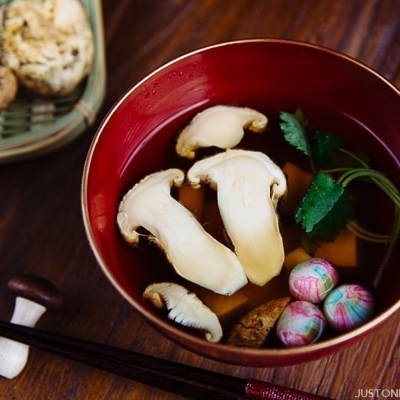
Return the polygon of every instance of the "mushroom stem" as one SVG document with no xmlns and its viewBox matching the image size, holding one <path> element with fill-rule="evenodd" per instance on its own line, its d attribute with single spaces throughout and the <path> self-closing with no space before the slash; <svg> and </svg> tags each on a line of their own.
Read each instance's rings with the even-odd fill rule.
<svg viewBox="0 0 400 400">
<path fill-rule="evenodd" d="M 14 310 L 10 322 L 16 324 L 30 327 L 34 327 L 48 307 L 57 307 L 61 305 L 61 297 L 55 287 L 48 281 L 35 276 L 24 275 L 12 278 L 9 282 L 8 287 L 11 292 L 16 295 Z M 25 368 L 29 353 L 29 346 L 0 336 L 0 375 L 11 380 L 18 375 Z"/>
<path fill-rule="evenodd" d="M 18 375 L 22 371 L 26 364 L 29 352 L 29 346 L 6 338 L 0 337 L 0 374 L 8 379 L 12 379 Z M 29 300 L 17 296 L 16 300 L 14 312 L 10 322 L 16 324 L 30 327 L 34 327 L 36 323 L 46 310 L 46 308 Z"/>
</svg>

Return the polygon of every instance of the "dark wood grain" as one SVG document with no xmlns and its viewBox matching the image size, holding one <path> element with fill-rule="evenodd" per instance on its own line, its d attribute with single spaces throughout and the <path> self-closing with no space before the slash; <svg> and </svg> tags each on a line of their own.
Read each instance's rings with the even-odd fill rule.
<svg viewBox="0 0 400 400">
<path fill-rule="evenodd" d="M 83 163 L 96 128 L 107 111 L 126 90 L 163 63 L 194 49 L 214 43 L 236 39 L 267 37 L 296 39 L 328 46 L 355 57 L 375 69 L 400 88 L 400 1 L 396 0 L 118 0 L 103 0 L 107 70 L 107 95 L 96 124 L 70 145 L 58 152 L 39 159 L 0 167 L 0 319 L 10 320 L 14 299 L 7 289 L 7 281 L 15 274 L 36 274 L 54 282 L 63 293 L 64 305 L 60 311 L 47 311 L 37 325 L 42 328 L 170 359 L 245 378 L 252 377 L 337 399 L 353 399 L 363 389 L 400 389 L 400 313 L 377 331 L 356 344 L 334 355 L 300 365 L 277 368 L 248 368 L 220 363 L 198 356 L 179 347 L 162 336 L 139 317 L 107 280 L 96 263 L 85 236 L 80 207 L 80 186 Z M 28 364 L 22 374 L 12 381 L 0 377 L 0 399 L 77 399 L 81 400 L 140 399 L 178 399 L 177 396 L 32 349 Z"/>
</svg>

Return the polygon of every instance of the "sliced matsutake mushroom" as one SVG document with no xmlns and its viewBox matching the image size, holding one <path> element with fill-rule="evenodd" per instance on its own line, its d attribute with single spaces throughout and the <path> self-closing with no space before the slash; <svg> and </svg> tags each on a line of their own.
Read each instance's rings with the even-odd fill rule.
<svg viewBox="0 0 400 400">
<path fill-rule="evenodd" d="M 218 205 L 224 226 L 235 248 L 236 253 L 245 270 L 248 279 L 253 283 L 261 286 L 280 273 L 284 259 L 284 251 L 282 238 L 280 233 L 277 206 L 279 199 L 285 195 L 287 188 L 285 174 L 265 153 L 234 149 L 197 161 L 189 170 L 187 174 L 188 181 L 195 187 L 202 182 L 207 183 L 217 191 Z"/>
<path fill-rule="evenodd" d="M 253 109 L 246 107 L 242 107 L 222 105 L 217 105 L 208 108 L 197 114 L 187 126 L 181 131 L 176 144 L 176 151 L 179 155 L 190 159 L 194 158 L 196 149 L 200 148 L 213 146 L 224 149 L 232 148 L 240 142 L 244 135 L 244 128 L 256 132 L 261 132 L 265 130 L 268 122 L 267 117 L 261 113 Z"/>
<path fill-rule="evenodd" d="M 185 326 L 198 329 L 205 332 L 205 336 L 208 341 L 217 342 L 222 338 L 223 332 L 219 320 L 215 313 L 202 303 L 195 293 L 189 291 L 179 284 L 167 282 L 150 284 L 145 290 L 143 294 L 144 298 L 152 302 L 156 307 L 161 308 L 165 307 L 169 310 L 168 318 Z"/>
<path fill-rule="evenodd" d="M 181 169 L 173 168 L 151 174 L 135 185 L 124 197 L 120 204 L 117 218 L 117 222 L 121 232 L 126 241 L 133 244 L 137 243 L 139 239 L 139 233 L 135 230 L 141 226 L 151 233 L 155 237 L 155 241 L 164 252 L 177 273 L 186 279 L 220 294 L 231 295 L 247 283 L 247 278 L 240 262 L 234 252 L 207 233 L 191 212 L 171 196 L 171 187 L 174 185 L 179 187 L 184 181 L 184 173 Z"/>
</svg>

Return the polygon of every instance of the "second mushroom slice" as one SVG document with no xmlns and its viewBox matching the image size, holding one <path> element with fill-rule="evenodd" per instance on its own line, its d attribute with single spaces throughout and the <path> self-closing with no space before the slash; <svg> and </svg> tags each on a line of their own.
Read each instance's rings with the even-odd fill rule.
<svg viewBox="0 0 400 400">
<path fill-rule="evenodd" d="M 286 194 L 287 188 L 286 179 L 282 170 L 264 153 L 253 151 L 232 149 L 198 161 L 188 170 L 187 177 L 191 185 L 195 187 L 203 183 L 209 184 L 211 188 L 217 190 L 218 205 L 224 226 L 235 248 L 236 253 L 244 269 L 249 280 L 253 283 L 261 286 L 280 273 L 284 258 L 283 240 L 280 233 L 277 206 L 279 199 Z"/>
<path fill-rule="evenodd" d="M 117 216 L 117 223 L 122 235 L 127 242 L 134 244 L 138 242 L 139 238 L 138 228 L 143 227 L 155 237 L 155 241 L 164 252 L 177 273 L 188 280 L 222 295 L 231 295 L 247 283 L 246 275 L 235 253 L 207 233 L 191 212 L 171 196 L 171 186 L 181 186 L 184 180 L 184 173 L 181 169 L 172 168 L 151 174 L 138 183 L 125 195 L 120 204 Z"/>
</svg>

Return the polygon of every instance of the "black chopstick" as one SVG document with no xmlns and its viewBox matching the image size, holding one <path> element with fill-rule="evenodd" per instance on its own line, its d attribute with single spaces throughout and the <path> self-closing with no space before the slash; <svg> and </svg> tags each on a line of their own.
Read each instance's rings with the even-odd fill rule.
<svg viewBox="0 0 400 400">
<path fill-rule="evenodd" d="M 0 335 L 78 362 L 110 372 L 129 379 L 193 399 L 226 399 L 250 399 L 321 400 L 326 398 L 271 384 L 252 379 L 245 379 L 231 376 L 179 363 L 92 342 L 0 321 Z"/>
</svg>

